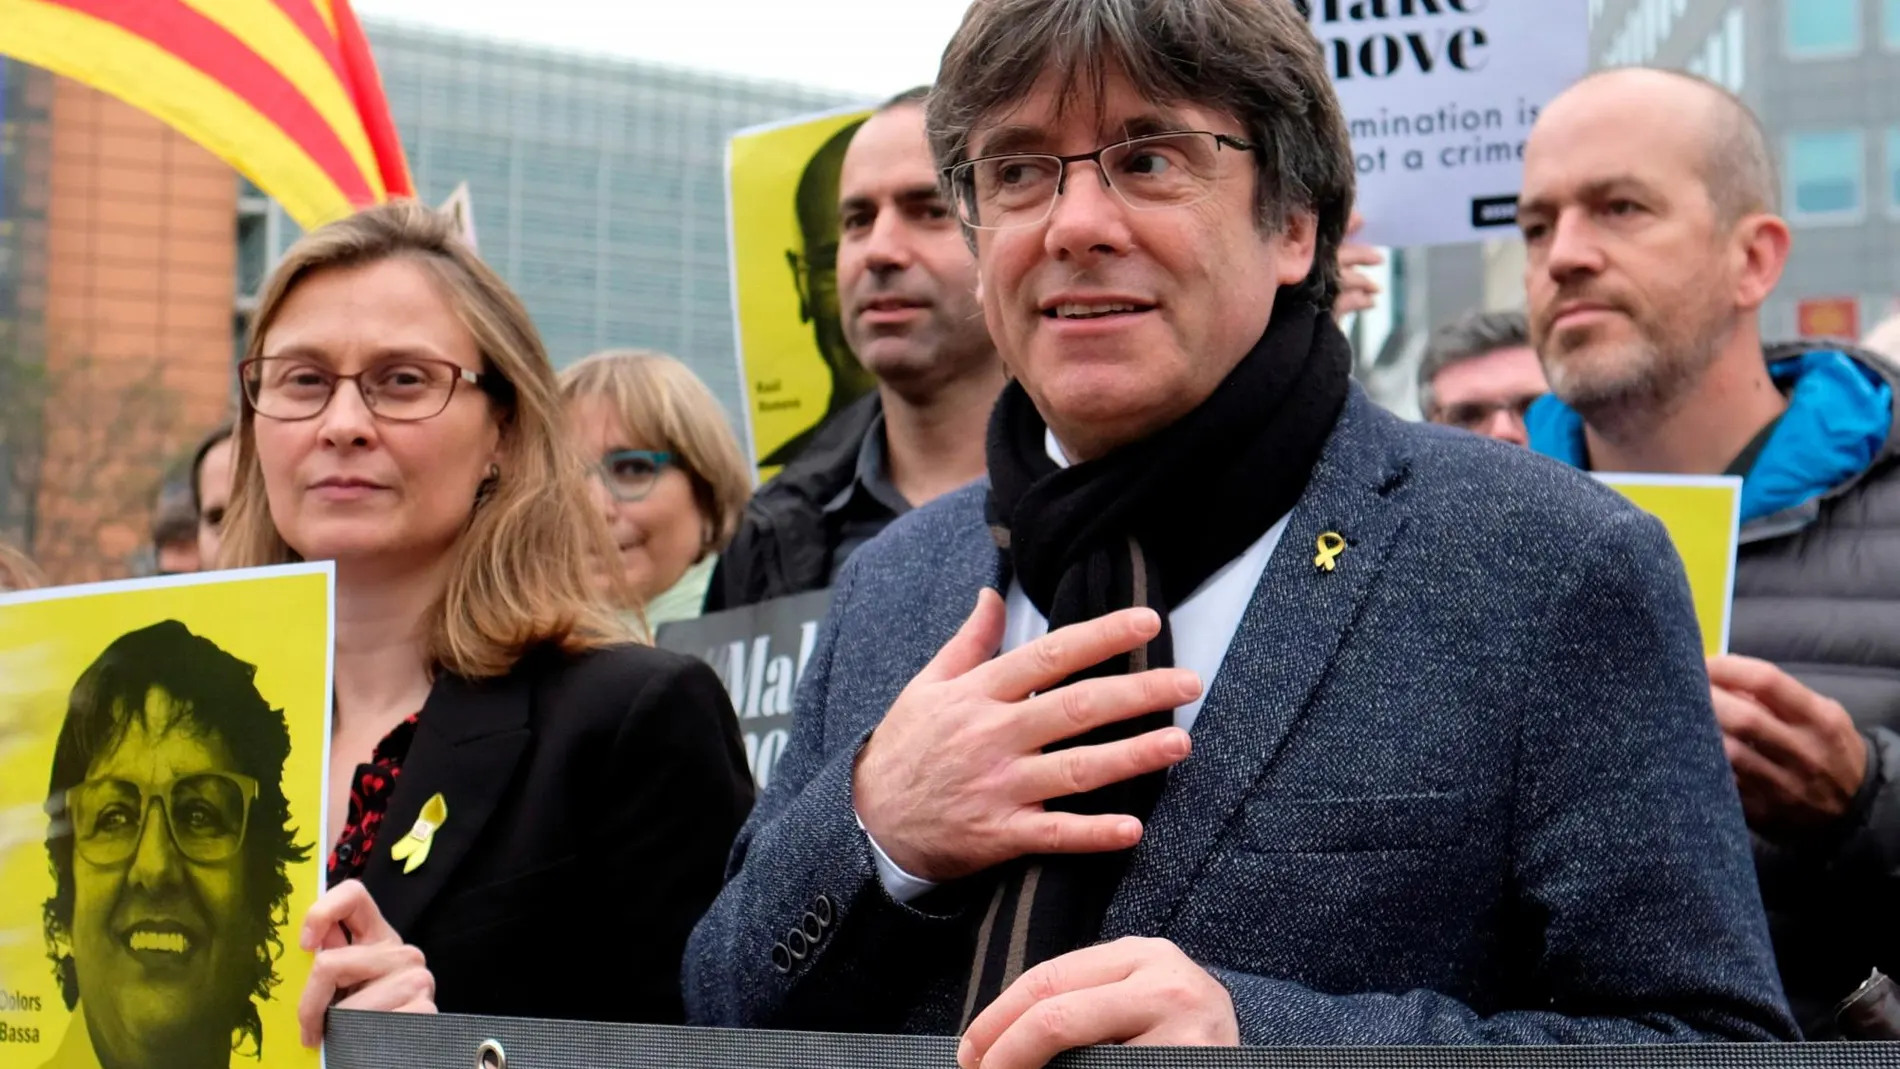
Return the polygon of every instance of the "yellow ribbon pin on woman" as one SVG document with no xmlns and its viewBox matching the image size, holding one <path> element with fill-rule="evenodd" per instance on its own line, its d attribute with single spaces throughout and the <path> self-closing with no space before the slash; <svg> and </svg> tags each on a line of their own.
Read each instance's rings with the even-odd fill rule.
<svg viewBox="0 0 1900 1069">
<path fill-rule="evenodd" d="M 409 874 L 424 863 L 430 851 L 434 833 L 445 823 L 448 813 L 446 802 L 442 794 L 437 793 L 427 801 L 414 825 L 405 836 L 394 844 L 391 850 L 392 859 L 405 862 L 403 869 L 404 874 Z"/>
</svg>

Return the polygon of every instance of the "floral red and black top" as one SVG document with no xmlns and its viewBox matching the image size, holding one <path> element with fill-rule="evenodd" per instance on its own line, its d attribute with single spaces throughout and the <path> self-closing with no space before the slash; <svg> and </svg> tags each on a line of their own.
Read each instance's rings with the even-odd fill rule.
<svg viewBox="0 0 1900 1069">
<path fill-rule="evenodd" d="M 369 763 L 359 764 L 352 778 L 346 823 L 334 846 L 327 863 L 328 886 L 333 887 L 345 880 L 361 877 L 377 841 L 379 829 L 414 736 L 419 716 L 417 712 L 397 725 L 376 747 Z"/>
</svg>

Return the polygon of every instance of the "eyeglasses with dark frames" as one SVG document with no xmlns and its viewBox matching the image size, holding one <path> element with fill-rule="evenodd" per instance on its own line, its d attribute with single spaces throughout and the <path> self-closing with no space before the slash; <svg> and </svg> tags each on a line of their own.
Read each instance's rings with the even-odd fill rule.
<svg viewBox="0 0 1900 1069">
<path fill-rule="evenodd" d="M 813 248 L 803 255 L 789 249 L 785 254 L 799 296 L 801 322 L 809 323 L 824 310 L 831 309 L 834 316 L 838 298 L 837 264 L 837 243 L 830 243 Z"/>
<path fill-rule="evenodd" d="M 430 358 L 405 356 L 382 361 L 353 374 L 340 374 L 315 361 L 299 357 L 269 357 L 248 359 L 239 365 L 239 376 L 247 398 L 257 415 L 279 421 L 309 420 L 324 412 L 342 381 L 353 381 L 365 405 L 376 418 L 401 422 L 414 422 L 433 418 L 446 409 L 460 383 L 480 387 L 489 376 L 448 361 Z"/>
<path fill-rule="evenodd" d="M 1048 219 L 1065 184 L 1070 165 L 1085 162 L 1094 164 L 1104 185 L 1132 209 L 1146 211 L 1184 208 L 1200 202 L 1212 194 L 1219 177 L 1219 152 L 1224 147 L 1252 154 L 1257 146 L 1236 136 L 1208 131 L 1175 131 L 1127 139 L 1086 153 L 1067 156 L 1043 153 L 1004 153 L 970 159 L 945 170 L 962 223 L 976 229 L 1005 229 L 1037 225 Z"/>
</svg>

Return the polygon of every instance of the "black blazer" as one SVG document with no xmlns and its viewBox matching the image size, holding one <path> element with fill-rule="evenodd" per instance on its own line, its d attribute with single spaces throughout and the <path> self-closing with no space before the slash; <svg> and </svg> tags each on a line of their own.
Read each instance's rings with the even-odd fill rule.
<svg viewBox="0 0 1900 1069">
<path fill-rule="evenodd" d="M 754 790 L 730 698 L 710 668 L 696 660 L 643 646 L 625 645 L 573 656 L 548 648 L 531 652 L 505 677 L 480 683 L 440 676 L 427 701 L 362 880 L 388 921 L 427 957 L 441 1012 L 654 1023 L 681 1022 L 680 964 L 688 934 L 720 890 L 728 850 L 754 799 Z M 443 795 L 448 811 L 424 862 L 408 875 L 389 854 L 437 792 Z"/>
</svg>

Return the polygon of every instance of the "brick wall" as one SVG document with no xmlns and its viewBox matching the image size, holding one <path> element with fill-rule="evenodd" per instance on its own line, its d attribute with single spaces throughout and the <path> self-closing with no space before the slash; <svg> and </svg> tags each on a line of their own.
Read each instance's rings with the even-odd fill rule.
<svg viewBox="0 0 1900 1069">
<path fill-rule="evenodd" d="M 229 408 L 232 377 L 237 178 L 230 166 L 148 115 L 106 95 L 62 78 L 55 81 L 47 202 L 44 358 L 46 389 L 32 553 L 55 582 L 82 582 L 133 575 L 147 547 L 150 511 L 160 479 Z"/>
</svg>

